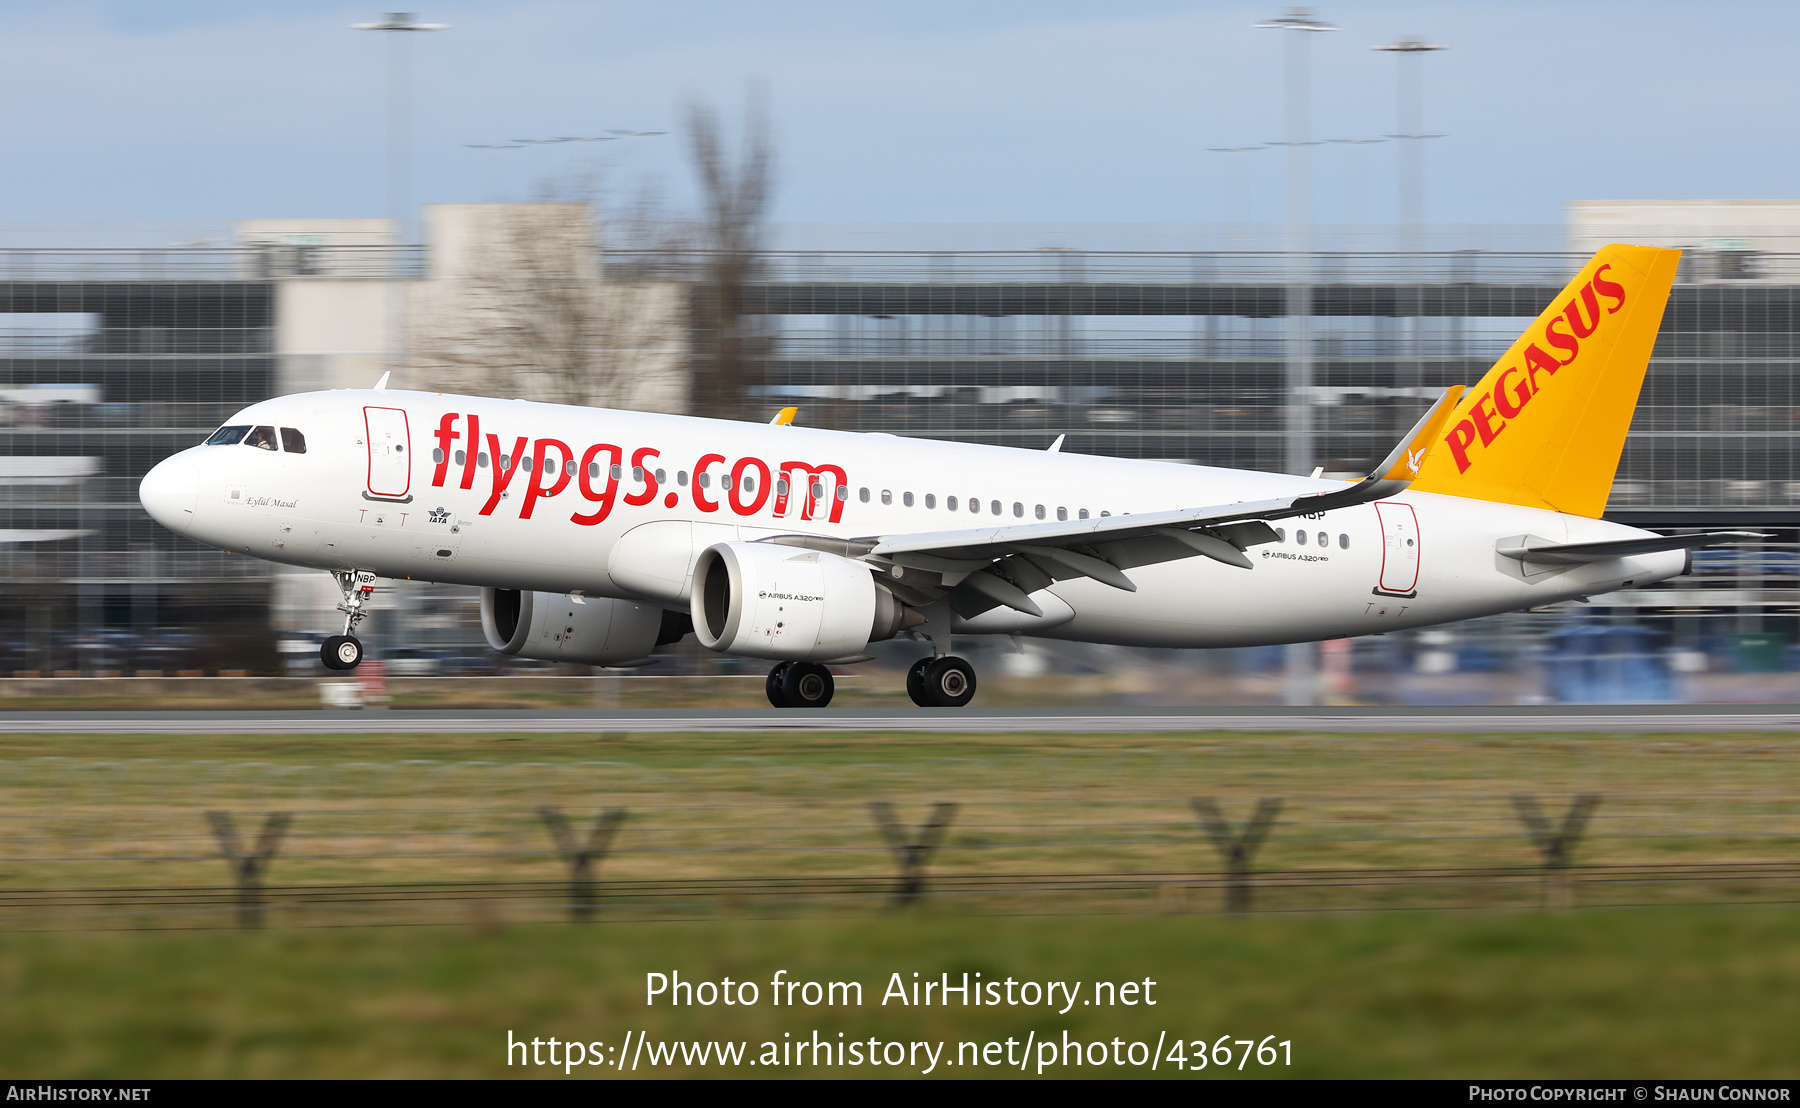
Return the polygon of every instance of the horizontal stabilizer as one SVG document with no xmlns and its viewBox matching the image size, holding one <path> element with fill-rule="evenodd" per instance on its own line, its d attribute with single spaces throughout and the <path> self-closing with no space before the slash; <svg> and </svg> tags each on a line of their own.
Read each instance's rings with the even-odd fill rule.
<svg viewBox="0 0 1800 1108">
<path fill-rule="evenodd" d="M 1714 531 L 1687 535 L 1659 536 L 1583 543 L 1559 544 L 1527 535 L 1500 540 L 1495 549 L 1502 556 L 1540 564 L 1569 566 L 1677 549 L 1690 549 L 1766 539 L 1772 536 L 1755 532 L 1731 531 Z"/>
</svg>

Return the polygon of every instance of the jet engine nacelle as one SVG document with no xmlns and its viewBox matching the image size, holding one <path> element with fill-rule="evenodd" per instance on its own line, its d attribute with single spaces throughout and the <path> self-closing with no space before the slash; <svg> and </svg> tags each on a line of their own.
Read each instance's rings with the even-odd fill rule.
<svg viewBox="0 0 1800 1108">
<path fill-rule="evenodd" d="M 797 661 L 823 661 L 859 655 L 870 642 L 892 638 L 900 629 L 923 622 L 920 616 L 876 584 L 870 566 L 835 554 L 770 543 L 726 542 L 707 547 L 696 560 L 690 604 L 695 634 L 703 646 L 725 653 Z"/>
<path fill-rule="evenodd" d="M 606 598 L 578 598 L 565 594 L 483 588 L 480 607 L 482 626 L 488 644 L 499 653 L 531 659 L 613 667 L 631 667 L 647 664 L 655 646 L 677 640 L 690 629 L 685 616 L 653 604 Z"/>
</svg>

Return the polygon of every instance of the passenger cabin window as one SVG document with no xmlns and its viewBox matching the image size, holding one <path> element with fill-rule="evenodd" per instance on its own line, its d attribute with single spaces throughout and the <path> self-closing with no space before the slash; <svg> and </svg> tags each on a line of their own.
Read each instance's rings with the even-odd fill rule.
<svg viewBox="0 0 1800 1108">
<path fill-rule="evenodd" d="M 237 425 L 233 426 L 222 426 L 206 441 L 206 445 L 229 445 L 239 443 L 250 429 L 249 425 Z"/>
<path fill-rule="evenodd" d="M 946 499 L 946 508 L 951 511 L 956 511 L 959 503 L 958 498 L 954 496 L 951 496 Z M 933 507 L 932 496 L 928 494 L 927 499 L 927 507 Z"/>
<path fill-rule="evenodd" d="M 936 506 L 936 499 L 935 494 L 925 494 L 925 507 L 933 510 Z M 952 498 L 951 508 L 954 509 L 954 498 Z"/>
<path fill-rule="evenodd" d="M 884 505 L 892 505 L 892 494 L 891 490 L 881 490 L 881 503 Z M 908 494 L 907 501 L 908 506 L 910 506 L 911 500 L 910 494 Z"/>
<path fill-rule="evenodd" d="M 306 445 L 304 436 L 297 428 L 282 427 L 280 432 L 283 449 L 289 453 L 302 454 L 306 453 Z"/>
<path fill-rule="evenodd" d="M 910 508 L 914 505 L 914 494 L 909 491 L 903 492 L 903 505 Z"/>
<path fill-rule="evenodd" d="M 244 445 L 255 447 L 275 452 L 278 448 L 275 429 L 270 426 L 257 426 L 244 438 Z"/>
<path fill-rule="evenodd" d="M 866 487 L 860 487 L 858 495 L 860 503 L 868 503 L 871 498 L 870 490 Z"/>
<path fill-rule="evenodd" d="M 1059 506 L 1056 510 L 1058 521 L 1067 521 L 1068 517 L 1067 507 Z"/>
</svg>

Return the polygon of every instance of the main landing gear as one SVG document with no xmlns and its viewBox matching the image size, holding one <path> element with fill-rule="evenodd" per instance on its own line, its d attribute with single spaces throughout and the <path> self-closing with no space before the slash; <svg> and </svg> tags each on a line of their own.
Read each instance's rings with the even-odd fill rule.
<svg viewBox="0 0 1800 1108">
<path fill-rule="evenodd" d="M 963 707 L 971 701 L 976 689 L 976 677 L 972 666 L 966 660 L 952 656 L 924 658 L 911 667 L 906 678 L 906 689 L 913 702 L 922 707 Z M 771 668 L 766 681 L 766 694 L 770 703 L 776 708 L 822 708 L 828 706 L 834 693 L 834 683 L 830 672 L 824 665 L 806 662 L 782 662 Z"/>
<path fill-rule="evenodd" d="M 906 689 L 913 702 L 922 707 L 962 707 L 969 703 L 976 691 L 976 677 L 972 666 L 963 658 L 947 656 L 922 658 L 910 668 L 906 680 Z"/>
<path fill-rule="evenodd" d="M 333 576 L 344 598 L 337 610 L 346 614 L 343 633 L 326 639 L 321 648 L 321 661 L 327 668 L 335 670 L 352 670 L 359 666 L 364 656 L 363 645 L 353 634 L 354 627 L 369 614 L 363 609 L 374 592 L 374 574 L 364 571 L 334 571 Z"/>
<path fill-rule="evenodd" d="M 828 668 L 821 664 L 806 662 L 781 662 L 770 671 L 766 684 L 766 693 L 771 704 L 778 708 L 823 708 L 829 704 L 834 693 L 834 681 Z"/>
</svg>

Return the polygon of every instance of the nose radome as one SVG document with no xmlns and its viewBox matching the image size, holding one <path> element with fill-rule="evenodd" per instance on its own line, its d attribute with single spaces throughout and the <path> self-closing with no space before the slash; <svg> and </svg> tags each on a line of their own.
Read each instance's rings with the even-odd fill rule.
<svg viewBox="0 0 1800 1108">
<path fill-rule="evenodd" d="M 140 482 L 139 499 L 146 511 L 160 524 L 178 533 L 185 533 L 193 522 L 200 480 L 198 470 L 191 459 L 180 455 L 165 460 L 151 469 Z"/>
</svg>

